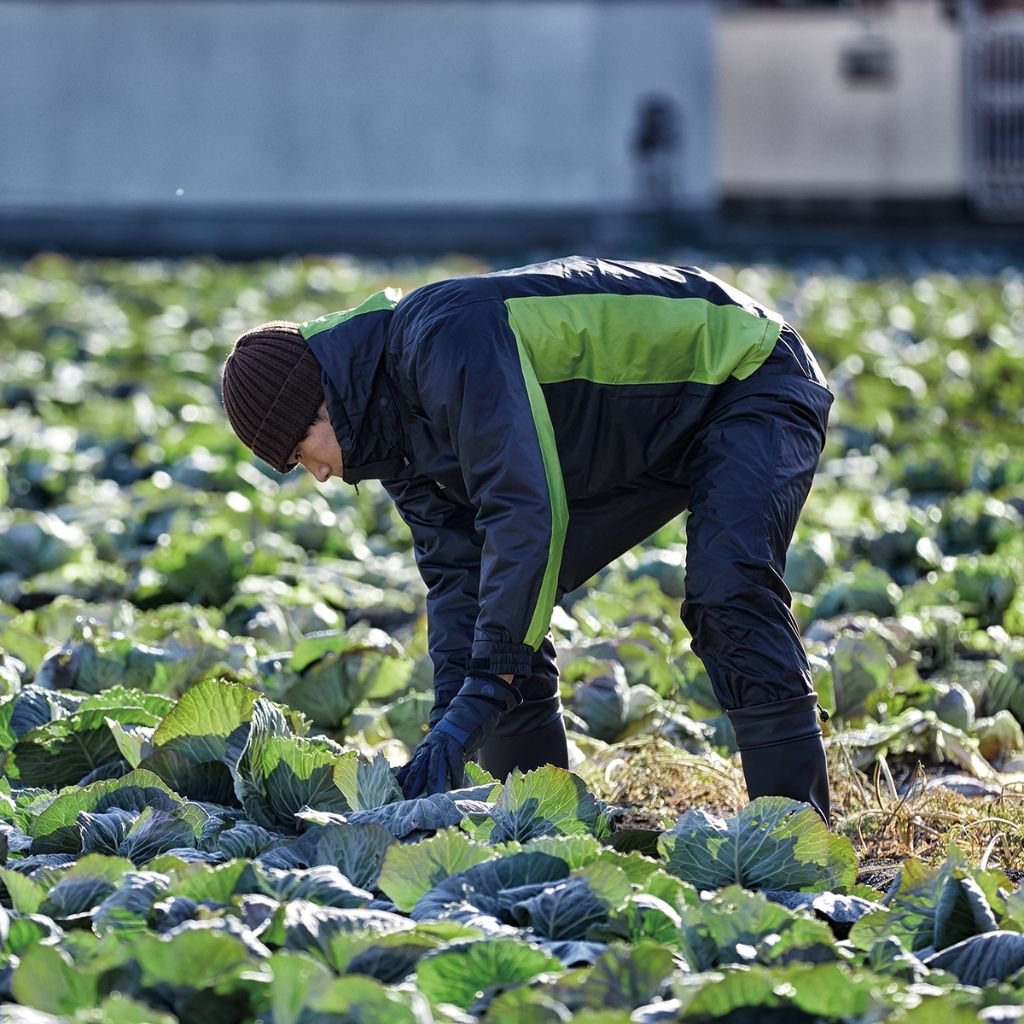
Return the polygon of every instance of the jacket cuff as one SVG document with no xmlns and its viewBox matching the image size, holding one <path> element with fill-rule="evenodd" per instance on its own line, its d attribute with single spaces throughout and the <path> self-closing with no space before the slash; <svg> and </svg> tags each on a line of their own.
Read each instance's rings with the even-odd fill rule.
<svg viewBox="0 0 1024 1024">
<path fill-rule="evenodd" d="M 817 695 L 811 694 L 774 702 L 734 709 L 727 712 L 734 731 L 738 748 L 742 751 L 822 735 L 817 714 Z"/>
<path fill-rule="evenodd" d="M 474 641 L 469 671 L 483 671 L 498 675 L 512 674 L 518 676 L 526 676 L 531 675 L 535 650 L 527 644 L 491 641 Z"/>
<path fill-rule="evenodd" d="M 435 677 L 434 696 L 434 703 L 429 715 L 428 723 L 431 728 L 442 718 L 448 707 L 461 688 L 464 682 L 464 675 L 439 683 Z"/>
</svg>

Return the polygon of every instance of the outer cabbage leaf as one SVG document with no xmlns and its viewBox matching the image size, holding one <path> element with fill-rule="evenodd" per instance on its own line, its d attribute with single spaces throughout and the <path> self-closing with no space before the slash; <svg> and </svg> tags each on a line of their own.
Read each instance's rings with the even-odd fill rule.
<svg viewBox="0 0 1024 1024">
<path fill-rule="evenodd" d="M 355 707 L 369 695 L 387 696 L 401 688 L 412 670 L 412 662 L 393 639 L 379 629 L 354 629 L 341 633 L 327 631 L 306 636 L 296 644 L 288 667 L 293 676 L 280 691 L 281 700 L 305 713 L 315 724 L 327 729 L 339 729 L 345 724 Z"/>
<path fill-rule="evenodd" d="M 24 578 L 58 568 L 71 560 L 80 558 L 91 547 L 81 527 L 66 522 L 56 515 L 44 512 L 20 513 L 15 520 L 5 516 L 0 528 L 0 572 L 13 572 Z"/>
<path fill-rule="evenodd" d="M 876 944 L 892 937 L 899 939 L 910 952 L 940 949 L 977 934 L 996 930 L 998 921 L 992 905 L 1004 901 L 1001 892 L 1010 890 L 1009 882 L 1002 873 L 976 871 L 968 867 L 961 852 L 953 847 L 942 865 L 935 869 L 908 857 L 901 866 L 899 882 L 884 898 L 885 910 L 877 910 L 862 917 L 851 929 L 850 940 L 860 949 L 869 950 Z"/>
<path fill-rule="evenodd" d="M 902 595 L 901 590 L 881 567 L 863 561 L 856 564 L 852 570 L 837 574 L 835 581 L 818 600 L 814 610 L 814 617 L 824 619 L 853 612 L 866 612 L 883 617 L 894 615 Z"/>
<path fill-rule="evenodd" d="M 93 914 L 93 929 L 101 937 L 110 932 L 142 932 L 147 930 L 152 907 L 166 893 L 169 883 L 168 877 L 160 873 L 148 871 L 133 871 L 125 874 L 120 881 L 118 888 L 97 907 Z"/>
<path fill-rule="evenodd" d="M 33 686 L 27 686 L 15 694 L 6 696 L 0 700 L 0 723 L 2 723 L 2 734 L 3 746 L 5 750 L 14 746 L 15 742 L 27 733 L 53 720 L 65 717 L 70 712 L 61 695 Z M 73 706 L 77 706 L 77 700 Z"/>
<path fill-rule="evenodd" d="M 810 910 L 817 916 L 830 924 L 835 934 L 840 938 L 845 938 L 853 924 L 866 914 L 885 909 L 882 904 L 853 895 L 842 895 L 830 892 L 812 893 L 803 893 L 765 890 L 762 893 L 766 898 L 783 906 L 790 910 Z"/>
<path fill-rule="evenodd" d="M 338 908 L 318 905 L 304 900 L 297 899 L 281 906 L 275 914 L 273 922 L 263 934 L 266 941 L 272 945 L 281 945 L 288 949 L 298 951 L 318 951 L 324 955 L 328 954 L 331 939 L 336 935 L 353 933 L 364 938 L 409 931 L 415 928 L 415 923 L 407 918 L 390 912 L 365 908 Z"/>
<path fill-rule="evenodd" d="M 254 859 L 279 842 L 279 837 L 270 831 L 250 822 L 238 821 L 225 828 L 218 828 L 212 832 L 207 832 L 200 838 L 199 849 L 220 853 L 227 859 Z"/>
<path fill-rule="evenodd" d="M 839 963 L 789 964 L 785 968 L 756 965 L 747 968 L 678 977 L 674 987 L 678 1000 L 675 1009 L 681 1019 L 706 1020 L 739 1017 L 744 1010 L 775 1019 L 847 1020 L 860 1018 L 877 1006 L 893 1007 L 899 998 L 898 992 L 884 989 L 873 975 L 852 970 Z"/>
<path fill-rule="evenodd" d="M 645 892 L 635 892 L 630 895 L 622 906 L 613 911 L 606 924 L 600 924 L 590 929 L 588 933 L 591 939 L 599 938 L 608 941 L 619 939 L 634 945 L 644 941 L 653 941 L 670 948 L 678 946 L 682 922 L 682 918 L 678 910 L 665 900 Z"/>
<path fill-rule="evenodd" d="M 10 985 L 13 996 L 23 1005 L 58 1015 L 61 1020 L 72 1016 L 79 1010 L 95 1006 L 99 998 L 99 975 L 74 964 L 68 954 L 51 945 L 37 944 L 25 950 L 12 975 Z"/>
<path fill-rule="evenodd" d="M 344 795 L 349 807 L 354 811 L 370 810 L 391 803 L 403 800 L 403 794 L 395 779 L 391 766 L 382 754 L 378 754 L 370 761 L 366 761 L 351 752 L 339 761 L 335 773 L 335 780 Z"/>
<path fill-rule="evenodd" d="M 656 998 L 676 968 L 671 950 L 650 942 L 643 942 L 632 947 L 612 946 L 599 956 L 592 966 L 567 972 L 545 986 L 546 994 L 560 1001 L 575 1013 L 580 1010 L 633 1010 Z"/>
<path fill-rule="evenodd" d="M 260 872 L 260 890 L 282 903 L 299 898 L 319 905 L 346 909 L 364 907 L 373 900 L 372 893 L 354 886 L 337 867 L 330 865 L 319 865 L 311 868 L 286 870 L 266 868 Z"/>
<path fill-rule="evenodd" d="M 451 1003 L 465 1010 L 475 1007 L 475 1013 L 486 1004 L 496 988 L 524 983 L 547 971 L 560 970 L 561 965 L 555 957 L 536 946 L 516 939 L 488 939 L 459 943 L 421 959 L 416 968 L 417 987 L 435 1004 Z"/>
<path fill-rule="evenodd" d="M 589 929 L 608 920 L 610 908 L 609 903 L 598 895 L 584 878 L 573 878 L 545 888 L 539 893 L 513 905 L 512 912 L 520 926 L 532 928 L 537 935 L 554 940 L 581 940 L 587 937 Z"/>
<path fill-rule="evenodd" d="M 488 1004 L 486 1020 L 491 1024 L 563 1024 L 571 1019 L 575 1019 L 566 1005 L 546 994 L 539 982 L 532 986 L 517 986 L 499 994 Z M 601 1011 L 599 1020 L 592 1020 L 583 1015 L 578 1016 L 582 1024 L 632 1024 L 631 1015 L 623 1011 Z"/>
<path fill-rule="evenodd" d="M 497 857 L 497 851 L 475 842 L 457 828 L 447 828 L 428 838 L 412 844 L 394 844 L 387 850 L 378 883 L 379 887 L 401 911 L 409 912 L 426 893 L 448 878 Z"/>
<path fill-rule="evenodd" d="M 974 935 L 927 957 L 924 962 L 928 968 L 948 971 L 956 976 L 963 985 L 982 987 L 992 982 L 1005 981 L 1024 967 L 1024 935 L 1013 932 L 996 930 Z"/>
<path fill-rule="evenodd" d="M 337 745 L 327 740 L 307 739 L 292 735 L 282 712 L 269 702 L 258 700 L 253 709 L 253 717 L 247 740 L 238 760 L 235 775 L 235 788 L 245 810 L 258 825 L 278 831 L 297 832 L 296 813 L 306 807 L 329 812 L 343 812 L 350 808 L 337 782 L 337 771 L 345 756 Z"/>
<path fill-rule="evenodd" d="M 396 738 L 403 743 L 411 750 L 422 740 L 428 729 L 429 716 L 434 700 L 433 693 L 414 692 L 405 693 L 387 705 L 380 708 L 372 726 L 364 728 L 364 733 L 370 742 L 379 742 L 388 737 Z"/>
<path fill-rule="evenodd" d="M 127 857 L 139 868 L 161 854 L 174 850 L 195 848 L 197 840 L 197 823 L 186 816 L 180 811 L 171 812 L 159 810 L 150 807 L 145 809 L 132 825 L 116 850 L 119 855 Z"/>
<path fill-rule="evenodd" d="M 140 813 L 147 807 L 162 810 L 174 810 L 183 803 L 158 777 L 147 771 L 136 770 L 118 779 L 97 782 L 83 788 L 73 788 L 64 791 L 38 814 L 31 827 L 33 854 L 56 853 L 78 853 L 81 849 L 81 835 L 78 817 L 81 811 L 103 813 L 115 807 Z"/>
<path fill-rule="evenodd" d="M 835 740 L 842 745 L 855 766 L 866 769 L 883 755 L 919 754 L 936 761 L 956 764 L 980 779 L 992 779 L 997 776 L 991 765 L 980 754 L 977 741 L 959 729 L 940 721 L 934 711 L 909 708 L 882 723 L 868 722 L 858 728 L 846 730 L 836 735 Z"/>
<path fill-rule="evenodd" d="M 37 913 L 39 908 L 47 894 L 48 889 L 21 872 L 8 867 L 0 869 L 0 879 L 6 892 L 5 900 L 15 912 L 28 915 Z"/>
<path fill-rule="evenodd" d="M 692 970 L 703 971 L 731 964 L 769 963 L 794 959 L 818 961 L 838 959 L 834 937 L 826 923 L 788 910 L 768 900 L 761 893 L 751 893 L 737 886 L 730 886 L 708 901 L 684 909 L 678 947 Z"/>
<path fill-rule="evenodd" d="M 335 979 L 305 1001 L 307 1009 L 298 1019 L 298 1024 L 333 1024 L 338 1021 L 344 1021 L 348 1024 L 431 1024 L 433 1017 L 425 997 L 414 990 L 398 990 L 387 988 L 373 978 L 352 975 Z"/>
<path fill-rule="evenodd" d="M 822 820 L 810 806 L 783 797 L 762 797 L 753 801 L 729 821 L 696 809 L 687 812 L 672 829 L 659 838 L 659 849 L 670 871 L 699 888 L 716 890 L 735 883 L 749 889 L 777 889 L 806 891 L 841 890 L 854 884 L 858 862 L 848 839 L 830 833 Z"/>
<path fill-rule="evenodd" d="M 394 842 L 392 834 L 381 825 L 371 822 L 352 824 L 345 822 L 312 827 L 290 846 L 275 848 L 260 856 L 260 862 L 267 867 L 279 868 L 314 867 L 320 865 L 336 866 L 356 887 L 369 890 L 376 888 L 386 854 Z"/>
<path fill-rule="evenodd" d="M 201 681 L 183 693 L 174 706 L 164 717 L 152 738 L 153 752 L 141 762 L 142 767 L 151 769 L 172 784 L 177 792 L 194 799 L 216 799 L 232 793 L 231 770 L 237 764 L 248 739 L 252 720 L 259 694 L 245 686 L 214 678 Z"/>
<path fill-rule="evenodd" d="M 541 939 L 538 944 L 544 949 L 559 959 L 563 966 L 567 968 L 590 966 L 596 962 L 608 949 L 608 944 L 603 942 L 571 940 L 566 941 Z"/>
<path fill-rule="evenodd" d="M 121 858 L 98 855 L 87 855 L 59 875 L 40 906 L 39 912 L 59 922 L 66 922 L 82 916 L 88 916 L 118 888 L 125 873 L 134 871 L 134 865 L 129 861 Z"/>
<path fill-rule="evenodd" d="M 132 768 L 137 768 L 144 757 L 152 751 L 152 739 L 155 729 L 141 725 L 125 725 L 113 718 L 107 716 L 106 723 L 122 757 Z"/>
<path fill-rule="evenodd" d="M 102 709 L 81 709 L 67 717 L 51 721 L 23 735 L 13 748 L 13 763 L 7 770 L 24 785 L 57 788 L 78 783 L 97 768 L 120 759 L 122 753 L 109 724 L 111 713 Z M 125 707 L 114 715 L 124 725 L 155 726 L 160 719 L 142 708 Z"/>
<path fill-rule="evenodd" d="M 501 794 L 489 812 L 489 819 L 466 828 L 474 838 L 491 842 L 524 841 L 545 835 L 576 835 L 593 834 L 599 830 L 602 819 L 601 808 L 579 777 L 561 768 L 546 766 L 524 774 L 515 768 L 502 788 Z"/>
<path fill-rule="evenodd" d="M 115 807 L 98 814 L 84 811 L 79 813 L 77 820 L 81 834 L 81 853 L 97 853 L 115 855 L 138 816 L 137 812 Z"/>
<path fill-rule="evenodd" d="M 523 891 L 526 887 L 537 886 L 537 891 L 567 878 L 570 871 L 563 860 L 544 853 L 520 853 L 485 862 L 448 878 L 417 901 L 410 914 L 414 921 L 422 921 L 448 917 L 468 909 L 477 913 L 500 919 L 513 904 L 526 895 Z"/>
<path fill-rule="evenodd" d="M 625 727 L 629 718 L 630 688 L 623 666 L 616 662 L 604 662 L 605 671 L 574 687 L 573 694 L 573 708 L 587 724 L 591 735 L 606 742 L 613 742 Z"/>
<path fill-rule="evenodd" d="M 36 680 L 38 684 L 55 689 L 63 689 L 99 695 L 119 686 L 151 690 L 162 666 L 174 661 L 174 655 L 161 648 L 135 642 L 128 638 L 100 638 L 70 641 L 59 649 L 50 653 L 41 665 Z"/>
<path fill-rule="evenodd" d="M 524 843 L 513 841 L 497 846 L 501 852 L 543 852 L 560 858 L 572 869 L 583 867 L 601 858 L 603 854 L 613 853 L 592 835 L 579 835 L 569 836 L 551 835 L 532 839 Z M 652 864 L 652 868 L 657 868 L 657 864 Z"/>
<path fill-rule="evenodd" d="M 310 1005 L 330 986 L 334 979 L 333 973 L 320 961 L 306 954 L 280 950 L 273 953 L 268 963 L 272 976 L 270 987 L 270 998 L 275 1024 L 297 1024 Z"/>
<path fill-rule="evenodd" d="M 114 993 L 104 999 L 91 1011 L 81 1012 L 75 1019 L 75 1024 L 178 1024 L 172 1015 L 156 1011 L 147 1003 L 131 999 L 119 993 Z"/>
<path fill-rule="evenodd" d="M 450 922 L 442 922 L 452 930 L 450 934 L 431 934 L 421 927 L 414 930 L 382 935 L 366 935 L 355 932 L 338 932 L 331 936 L 322 954 L 335 972 L 367 974 L 386 984 L 399 983 L 413 972 L 418 961 L 427 954 L 446 947 L 454 940 L 479 937 L 478 930 Z"/>
<path fill-rule="evenodd" d="M 359 825 L 370 823 L 382 826 L 396 839 L 406 839 L 431 833 L 461 823 L 471 810 L 479 816 L 489 810 L 488 806 L 469 801 L 456 801 L 448 793 L 437 793 L 426 797 L 394 802 L 369 810 L 341 814 L 308 812 L 304 811 L 299 815 L 301 819 L 321 824 L 344 823 Z"/>
<path fill-rule="evenodd" d="M 891 681 L 896 668 L 896 660 L 885 637 L 867 627 L 876 620 L 862 620 L 858 618 L 837 633 L 831 642 L 828 658 L 830 664 L 836 714 L 846 720 L 864 715 L 866 701 L 877 691 L 888 692 L 891 688 Z"/>
<path fill-rule="evenodd" d="M 132 597 L 135 603 L 142 606 L 178 601 L 186 601 L 200 606 L 221 607 L 231 598 L 235 583 L 245 575 L 247 558 L 236 530 L 232 536 L 224 524 L 215 522 L 213 528 L 204 523 L 201 531 L 177 531 L 174 543 L 165 548 L 155 547 L 144 557 L 145 581 Z"/>
<path fill-rule="evenodd" d="M 261 983 L 269 982 L 269 974 L 262 969 L 262 963 L 271 953 L 233 918 L 207 922 L 190 922 L 163 935 L 143 934 L 129 937 L 123 944 L 128 955 L 137 963 L 140 974 L 140 995 L 158 998 L 164 1005 L 168 1005 L 179 1019 L 241 1021 L 251 1019 L 255 1012 L 251 1000 Z"/>
</svg>

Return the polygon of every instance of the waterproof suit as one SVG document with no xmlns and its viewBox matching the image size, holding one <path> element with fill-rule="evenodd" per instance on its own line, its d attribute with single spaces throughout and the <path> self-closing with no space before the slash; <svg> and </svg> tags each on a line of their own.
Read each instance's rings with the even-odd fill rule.
<svg viewBox="0 0 1024 1024">
<path fill-rule="evenodd" d="M 820 456 L 832 397 L 810 352 L 781 316 L 700 269 L 571 257 L 509 271 L 447 280 L 410 293 L 380 292 L 353 310 L 330 314 L 299 328 L 322 366 L 326 405 L 342 451 L 345 482 L 380 478 L 412 532 L 419 569 L 428 588 L 428 635 L 436 688 L 435 725 L 471 670 L 514 675 L 523 702 L 504 717 L 481 751 L 484 765 L 501 773 L 565 757 L 553 647 L 547 633 L 554 603 L 683 510 L 688 510 L 685 623 L 737 734 L 752 797 L 762 791 L 811 800 L 827 818 L 827 783 L 808 665 L 782 577 L 785 554 Z"/>
</svg>

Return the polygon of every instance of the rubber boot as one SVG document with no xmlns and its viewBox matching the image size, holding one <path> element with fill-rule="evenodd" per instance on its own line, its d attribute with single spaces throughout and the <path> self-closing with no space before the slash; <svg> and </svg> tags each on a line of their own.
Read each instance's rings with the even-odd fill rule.
<svg viewBox="0 0 1024 1024">
<path fill-rule="evenodd" d="M 549 764 L 564 768 L 568 768 L 568 754 L 564 724 L 560 716 L 554 721 L 532 733 L 490 737 L 479 752 L 479 764 L 499 781 L 504 781 L 514 767 L 524 772 Z"/>
<path fill-rule="evenodd" d="M 830 797 L 825 750 L 817 714 L 817 700 L 814 694 L 787 700 L 728 711 L 735 732 L 749 798 L 764 796 L 782 796 L 808 803 L 819 813 L 826 825 L 830 824 Z"/>
</svg>

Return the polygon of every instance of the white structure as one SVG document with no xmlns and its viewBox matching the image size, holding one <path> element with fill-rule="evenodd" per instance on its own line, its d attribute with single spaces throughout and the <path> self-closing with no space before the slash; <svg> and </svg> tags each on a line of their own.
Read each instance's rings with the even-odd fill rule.
<svg viewBox="0 0 1024 1024">
<path fill-rule="evenodd" d="M 684 212 L 689 240 L 700 238 L 721 198 L 799 205 L 809 201 L 851 209 L 885 200 L 954 209 L 967 196 L 982 213 L 1024 218 L 1024 0 L 961 0 L 957 19 L 946 0 L 876 0 L 856 6 L 759 8 L 725 0 L 0 0 L 0 248 L 69 245 L 114 252 L 128 249 L 249 251 L 322 247 L 405 251 L 420 247 L 562 245 L 569 234 L 599 242 L 626 237 L 631 213 Z M 672 229 L 668 217 L 648 221 Z"/>
<path fill-rule="evenodd" d="M 1024 219 L 1024 4 L 989 10 L 975 0 L 965 0 L 963 7 L 966 25 L 968 122 L 967 127 L 967 191 L 974 205 L 987 216 L 1000 219 Z"/>
<path fill-rule="evenodd" d="M 638 174 L 631 148 L 641 105 L 649 96 L 666 97 L 677 111 L 684 137 L 670 168 L 674 203 L 682 207 L 709 208 L 715 203 L 712 83 L 714 0 L 328 0 L 0 0 L 0 220 L 14 210 L 45 218 L 133 211 L 157 218 L 196 218 L 211 210 L 241 218 L 244 211 L 274 210 L 283 218 L 328 212 L 381 213 L 568 211 L 584 214 L 634 208 L 638 201 Z"/>
<path fill-rule="evenodd" d="M 717 65 L 721 68 L 719 182 L 725 195 L 788 199 L 948 199 L 964 195 L 962 31 L 937 0 L 897 0 L 864 8 L 819 8 L 780 10 L 735 9 L 722 13 L 718 28 Z"/>
</svg>

